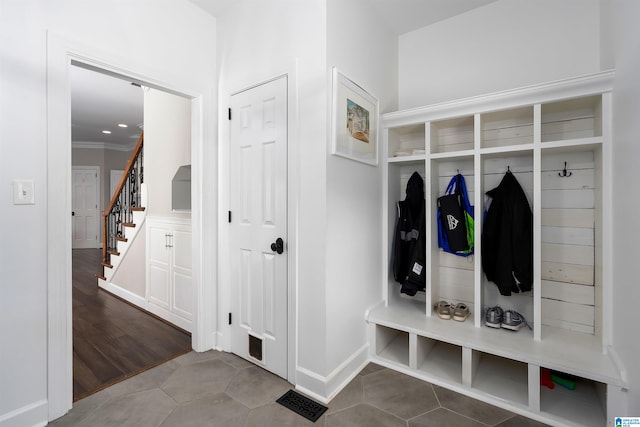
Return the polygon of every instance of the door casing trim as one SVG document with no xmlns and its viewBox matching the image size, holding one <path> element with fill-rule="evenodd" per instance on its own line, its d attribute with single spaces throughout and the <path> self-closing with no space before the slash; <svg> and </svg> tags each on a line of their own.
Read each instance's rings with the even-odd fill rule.
<svg viewBox="0 0 640 427">
<path fill-rule="evenodd" d="M 192 346 L 199 352 L 215 347 L 215 334 L 209 334 L 206 325 L 213 325 L 216 307 L 211 296 L 215 294 L 215 284 L 213 280 L 204 280 L 203 251 L 209 248 L 215 258 L 215 232 L 202 234 L 204 213 L 204 183 L 203 157 L 205 132 L 204 119 L 205 100 L 212 106 L 216 103 L 204 99 L 215 94 L 210 89 L 193 86 L 193 81 L 186 79 L 178 79 L 172 74 L 163 75 L 158 69 L 128 60 L 113 52 L 107 53 L 102 50 L 48 31 L 47 36 L 46 82 L 47 104 L 47 189 L 46 193 L 47 233 L 47 386 L 48 420 L 53 420 L 65 414 L 72 406 L 73 394 L 71 284 L 71 198 L 68 191 L 71 187 L 71 157 L 70 88 L 69 69 L 73 64 L 110 74 L 191 98 L 192 110 L 191 122 L 192 190 L 192 227 L 194 234 L 192 246 L 194 293 L 194 330 L 192 336 Z M 212 277 L 216 276 L 215 270 L 208 274 Z M 213 194 L 211 199 L 216 200 L 218 195 Z M 59 188 L 68 189 L 60 194 Z M 214 213 L 218 210 L 213 206 Z"/>
</svg>

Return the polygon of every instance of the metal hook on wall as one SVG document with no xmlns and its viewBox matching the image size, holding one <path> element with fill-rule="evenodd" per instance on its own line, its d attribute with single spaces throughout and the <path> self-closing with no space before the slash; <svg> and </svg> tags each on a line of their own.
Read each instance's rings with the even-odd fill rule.
<svg viewBox="0 0 640 427">
<path fill-rule="evenodd" d="M 564 168 L 563 171 L 558 173 L 559 176 L 562 177 L 570 177 L 572 174 L 572 172 L 568 172 L 567 169 L 567 163 L 565 160 L 564 164 Z"/>
</svg>

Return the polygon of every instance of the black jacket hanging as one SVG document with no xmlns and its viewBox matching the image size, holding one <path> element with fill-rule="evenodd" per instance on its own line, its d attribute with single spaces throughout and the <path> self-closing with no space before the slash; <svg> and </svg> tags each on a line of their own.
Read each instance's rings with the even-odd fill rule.
<svg viewBox="0 0 640 427">
<path fill-rule="evenodd" d="M 493 281 L 498 287 L 501 294 L 506 296 L 531 290 L 533 279 L 533 216 L 526 195 L 512 173 L 508 171 L 498 186 L 486 193 L 492 199 L 484 221 L 482 232 L 482 267 L 489 281 Z"/>
<path fill-rule="evenodd" d="M 419 173 L 414 172 L 407 183 L 405 200 L 398 202 L 398 216 L 393 245 L 393 271 L 395 280 L 402 285 L 401 292 L 412 296 L 418 291 L 425 289 L 426 278 L 425 259 L 425 246 L 424 233 L 425 229 L 424 206 L 425 206 L 423 181 Z"/>
</svg>

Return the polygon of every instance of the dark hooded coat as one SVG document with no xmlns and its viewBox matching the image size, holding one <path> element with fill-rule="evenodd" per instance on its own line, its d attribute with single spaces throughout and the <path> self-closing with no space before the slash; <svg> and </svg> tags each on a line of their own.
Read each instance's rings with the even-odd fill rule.
<svg viewBox="0 0 640 427">
<path fill-rule="evenodd" d="M 513 293 L 525 292 L 532 290 L 533 274 L 533 216 L 526 195 L 512 173 L 508 171 L 498 186 L 486 193 L 492 199 L 484 221 L 482 232 L 482 266 L 488 280 L 493 281 L 498 287 L 501 294 L 507 296 Z"/>
<path fill-rule="evenodd" d="M 402 285 L 401 292 L 412 296 L 419 291 L 425 289 L 426 277 L 425 255 L 426 245 L 424 236 L 425 230 L 425 218 L 424 213 L 425 205 L 423 180 L 418 172 L 414 172 L 407 183 L 405 201 L 398 201 L 398 214 L 393 247 L 393 271 L 395 280 Z"/>
</svg>

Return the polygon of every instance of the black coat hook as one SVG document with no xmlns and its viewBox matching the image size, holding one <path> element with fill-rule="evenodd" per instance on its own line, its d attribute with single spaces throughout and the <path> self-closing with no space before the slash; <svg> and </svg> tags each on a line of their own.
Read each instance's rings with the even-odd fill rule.
<svg viewBox="0 0 640 427">
<path fill-rule="evenodd" d="M 572 172 L 568 172 L 567 169 L 567 163 L 565 160 L 564 164 L 564 168 L 563 171 L 558 173 L 559 176 L 562 177 L 570 177 L 572 174 Z"/>
</svg>

